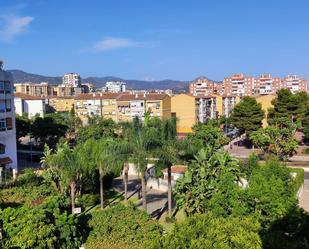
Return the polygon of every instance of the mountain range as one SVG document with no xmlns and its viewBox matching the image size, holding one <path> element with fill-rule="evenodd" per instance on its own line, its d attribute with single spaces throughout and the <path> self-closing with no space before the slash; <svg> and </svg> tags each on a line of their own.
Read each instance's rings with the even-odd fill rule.
<svg viewBox="0 0 309 249">
<path fill-rule="evenodd" d="M 82 78 L 82 83 L 90 83 L 94 84 L 98 88 L 104 86 L 107 81 L 122 81 L 126 82 L 128 89 L 148 89 L 146 90 L 153 89 L 171 89 L 177 92 L 180 91 L 187 90 L 189 81 L 172 80 L 167 79 L 167 80 L 157 80 L 152 81 L 140 80 L 128 80 L 117 77 L 111 76 L 107 76 L 105 77 L 92 77 Z M 62 77 L 58 76 L 53 77 L 51 76 L 46 76 L 35 74 L 25 72 L 21 70 L 6 70 L 13 75 L 14 81 L 16 83 L 32 82 L 33 83 L 47 82 L 51 84 L 62 84 Z"/>
</svg>

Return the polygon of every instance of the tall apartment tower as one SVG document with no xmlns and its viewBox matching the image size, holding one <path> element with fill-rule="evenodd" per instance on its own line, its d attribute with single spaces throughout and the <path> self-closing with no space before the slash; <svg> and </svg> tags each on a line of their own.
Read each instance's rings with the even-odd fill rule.
<svg viewBox="0 0 309 249">
<path fill-rule="evenodd" d="M 250 96 L 255 94 L 255 90 L 254 89 L 255 85 L 255 81 L 254 77 L 249 76 L 245 76 L 245 75 L 241 73 L 242 74 L 236 74 L 230 77 L 228 77 L 224 78 L 224 93 L 228 95 L 246 96 Z"/>
<path fill-rule="evenodd" d="M 210 95 L 214 93 L 214 82 L 204 77 L 199 77 L 201 78 L 197 78 L 196 80 L 189 84 L 189 93 L 192 95 L 196 96 L 201 95 L 205 96 Z"/>
<path fill-rule="evenodd" d="M 79 74 L 73 73 L 67 73 L 69 74 L 65 74 L 62 79 L 62 83 L 64 86 L 71 87 L 81 87 L 81 79 Z"/>
<path fill-rule="evenodd" d="M 294 75 L 287 75 L 283 80 L 283 87 L 289 89 L 292 93 L 296 93 L 302 91 L 307 91 L 307 80 L 299 78 L 298 76 Z"/>
<path fill-rule="evenodd" d="M 17 163 L 16 140 L 15 114 L 14 107 L 13 81 L 11 74 L 3 70 L 3 63 L 4 62 L 0 61 L 0 176 L 2 173 L 2 171 L 5 167 L 6 169 L 11 168 L 17 170 Z"/>
</svg>

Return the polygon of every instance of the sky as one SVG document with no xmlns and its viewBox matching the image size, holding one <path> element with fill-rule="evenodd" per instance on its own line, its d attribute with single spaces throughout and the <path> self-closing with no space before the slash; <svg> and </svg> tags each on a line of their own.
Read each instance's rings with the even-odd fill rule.
<svg viewBox="0 0 309 249">
<path fill-rule="evenodd" d="M 229 75 L 242 72 L 248 75 L 257 76 L 263 73 L 270 73 L 274 76 L 282 77 L 288 74 L 296 74 L 309 79 L 309 0 L 86 0 L 0 0 L 0 58 L 5 61 L 5 69 L 18 69 L 37 74 L 59 76 L 69 72 L 78 72 L 82 77 L 95 76 L 115 76 L 127 79 L 152 80 L 172 79 L 179 80 L 190 80 L 203 75 L 215 80 L 220 80 Z"/>
</svg>

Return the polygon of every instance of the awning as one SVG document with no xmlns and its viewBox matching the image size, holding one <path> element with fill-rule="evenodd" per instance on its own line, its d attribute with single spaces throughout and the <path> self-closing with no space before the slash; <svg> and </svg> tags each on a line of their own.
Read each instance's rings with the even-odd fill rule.
<svg viewBox="0 0 309 249">
<path fill-rule="evenodd" d="M 0 158 L 0 165 L 5 165 L 13 162 L 12 161 L 9 157 L 3 157 L 5 158 Z"/>
</svg>

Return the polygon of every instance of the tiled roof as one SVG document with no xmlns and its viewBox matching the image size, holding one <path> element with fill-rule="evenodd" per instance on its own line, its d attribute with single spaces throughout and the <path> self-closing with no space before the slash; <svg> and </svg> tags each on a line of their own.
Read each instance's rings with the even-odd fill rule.
<svg viewBox="0 0 309 249">
<path fill-rule="evenodd" d="M 14 96 L 14 98 L 20 98 L 26 100 L 42 100 L 45 98 L 30 95 L 22 93 L 15 93 Z"/>
<path fill-rule="evenodd" d="M 118 101 L 122 101 L 139 100 L 162 100 L 169 95 L 165 94 L 152 93 L 144 94 L 130 94 L 122 93 L 124 94 L 120 94 L 117 98 Z"/>
<path fill-rule="evenodd" d="M 171 168 L 171 173 L 182 174 L 184 174 L 187 169 L 187 166 L 185 165 L 173 165 Z M 167 172 L 167 169 L 162 170 L 165 172 Z"/>
<path fill-rule="evenodd" d="M 117 96 L 119 96 L 119 93 L 89 93 L 85 94 L 81 94 L 75 97 L 76 100 L 80 100 L 97 99 L 116 99 Z"/>
</svg>

